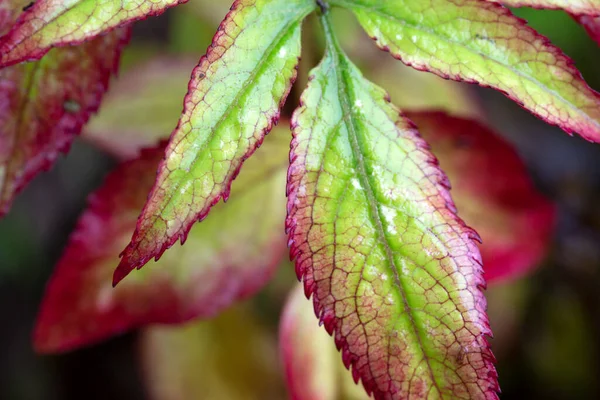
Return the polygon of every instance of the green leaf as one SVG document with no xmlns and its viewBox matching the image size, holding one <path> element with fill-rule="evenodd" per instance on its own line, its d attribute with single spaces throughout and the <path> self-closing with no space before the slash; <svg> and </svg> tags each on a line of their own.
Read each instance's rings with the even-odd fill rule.
<svg viewBox="0 0 600 400">
<path fill-rule="evenodd" d="M 4 36 L 0 40 L 0 66 L 11 65 L 26 60 L 39 59 L 52 47 L 78 44 L 102 33 L 131 22 L 162 13 L 167 8 L 188 1 L 186 0 L 37 0 L 26 7 L 15 26 Z"/>
<path fill-rule="evenodd" d="M 574 14 L 596 15 L 600 15 L 600 0 L 487 0 L 487 1 L 504 4 L 505 6 L 516 7 L 524 7 L 522 6 L 544 9 L 562 9 Z"/>
<path fill-rule="evenodd" d="M 377 45 L 405 63 L 417 69 L 430 71 L 446 78 L 474 83 L 499 90 L 545 121 L 559 126 L 569 133 L 577 133 L 589 141 L 600 142 L 600 95 L 587 85 L 569 58 L 507 9 L 497 4 L 479 0 L 405 0 L 399 1 L 385 0 L 332 0 L 331 3 L 352 10 L 368 34 L 376 40 Z"/>
<path fill-rule="evenodd" d="M 135 268 L 140 268 L 152 257 L 157 258 L 179 238 L 183 241 L 194 222 L 203 219 L 220 198 L 228 199 L 230 185 L 244 162 L 260 144 L 279 116 L 279 110 L 286 98 L 294 81 L 300 52 L 301 25 L 304 17 L 317 6 L 312 0 L 238 0 L 221 25 L 207 54 L 193 72 L 183 114 L 170 140 L 165 159 L 159 168 L 157 179 L 142 213 L 131 242 L 124 251 L 114 278 L 115 285 Z"/>
<path fill-rule="evenodd" d="M 477 235 L 458 218 L 448 191 L 448 181 L 416 130 L 388 101 L 385 92 L 364 79 L 359 71 L 346 57 L 333 37 L 328 19 L 323 17 L 328 39 L 325 58 L 311 74 L 312 80 L 293 119 L 294 133 L 288 177 L 288 231 L 297 273 L 304 281 L 306 293 L 313 296 L 316 312 L 328 331 L 334 335 L 346 366 L 352 365 L 354 375 L 376 399 L 497 398 L 496 374 L 486 336 L 490 334 L 481 288 L 484 284 L 479 252 L 473 240 Z"/>
</svg>

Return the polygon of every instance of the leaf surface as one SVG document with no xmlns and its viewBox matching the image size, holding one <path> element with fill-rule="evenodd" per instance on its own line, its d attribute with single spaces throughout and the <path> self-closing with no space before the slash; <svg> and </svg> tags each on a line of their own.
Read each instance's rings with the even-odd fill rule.
<svg viewBox="0 0 600 400">
<path fill-rule="evenodd" d="M 456 216 L 446 177 L 439 169 L 427 146 L 410 123 L 387 100 L 384 91 L 364 79 L 338 47 L 325 16 L 324 23 L 329 38 L 325 58 L 311 74 L 312 80 L 293 119 L 294 133 L 288 175 L 288 217 L 286 225 L 298 276 L 303 279 L 307 296 L 312 294 L 317 314 L 342 351 L 343 361 L 376 399 L 427 398 L 496 398 L 497 383 L 493 360 L 486 337 L 490 332 L 485 312 L 486 302 L 481 290 L 484 285 L 479 252 L 473 240 L 477 235 Z"/>
<path fill-rule="evenodd" d="M 0 66 L 11 65 L 22 61 L 40 59 L 51 47 L 73 45 L 92 38 L 100 34 L 133 21 L 139 20 L 151 15 L 158 15 L 167 8 L 182 3 L 188 0 L 37 0 L 24 9 L 15 26 L 4 36 L 0 40 Z"/>
<path fill-rule="evenodd" d="M 312 0 L 237 0 L 221 25 L 208 51 L 194 71 L 185 100 L 184 112 L 166 150 L 166 157 L 160 166 L 156 182 L 141 214 L 131 242 L 123 252 L 121 261 L 114 275 L 115 285 L 135 268 L 140 268 L 151 258 L 157 258 L 179 238 L 183 241 L 194 222 L 203 219 L 220 198 L 228 199 L 230 185 L 244 162 L 254 151 L 279 117 L 279 110 L 286 98 L 295 77 L 300 51 L 301 24 L 304 17 L 317 6 Z"/>
<path fill-rule="evenodd" d="M 337 353 L 333 339 L 320 327 L 315 317 L 311 302 L 306 299 L 300 284 L 291 293 L 286 303 L 283 313 L 280 326 L 280 345 L 287 384 L 291 399 L 298 400 L 365 400 L 370 398 L 360 386 L 353 382 L 351 374 L 346 370 Z"/>
<path fill-rule="evenodd" d="M 600 15 L 600 0 L 486 0 L 492 2 L 504 4 L 505 6 L 516 7 L 529 7 L 543 9 L 561 9 L 576 14 L 596 15 Z"/>
<path fill-rule="evenodd" d="M 406 115 L 415 123 L 424 139 L 429 143 L 443 170 L 448 176 L 452 185 L 453 198 L 462 218 L 477 230 L 484 242 L 480 247 L 487 283 L 521 277 L 536 267 L 546 254 L 551 241 L 556 215 L 556 208 L 536 190 L 528 176 L 526 168 L 513 148 L 496 134 L 481 124 L 472 120 L 454 117 L 442 112 L 410 112 Z"/>
<path fill-rule="evenodd" d="M 116 72 L 122 47 L 129 40 L 129 29 L 121 28 L 79 47 L 54 50 L 40 61 L 8 67 L 0 70 L 0 216 L 7 213 L 16 194 L 39 172 L 50 167 L 61 151 L 65 151 L 92 114 L 97 110 L 112 73 Z M 0 26 L 9 26 L 16 17 L 6 6 L 20 3 L 0 3 Z"/>
<path fill-rule="evenodd" d="M 90 198 L 89 207 L 82 216 L 50 281 L 45 294 L 35 332 L 35 348 L 42 352 L 59 352 L 90 344 L 140 326 L 155 323 L 179 323 L 198 317 L 212 316 L 239 299 L 252 295 L 268 281 L 275 267 L 285 254 L 286 242 L 283 227 L 285 212 L 285 198 L 281 189 L 285 182 L 288 142 L 286 133 L 279 131 L 249 163 L 232 190 L 236 196 L 226 207 L 219 205 L 209 218 L 190 232 L 188 245 L 171 252 L 113 290 L 111 276 L 118 261 L 119 250 L 126 244 L 137 220 L 137 216 L 155 179 L 155 168 L 164 153 L 164 147 L 143 151 L 139 159 L 125 162 L 107 177 L 105 184 Z"/>
<path fill-rule="evenodd" d="M 396 1 L 362 0 L 332 0 L 331 3 L 352 10 L 368 34 L 375 39 L 377 45 L 408 65 L 420 70 L 427 70 L 446 78 L 474 83 L 499 90 L 545 121 L 559 126 L 568 133 L 577 133 L 589 141 L 600 142 L 600 95 L 587 85 L 569 58 L 507 9 L 497 4 L 479 0 L 418 0 Z"/>
<path fill-rule="evenodd" d="M 179 327 L 151 327 L 144 331 L 141 340 L 141 348 L 145 385 L 148 390 L 149 399 L 160 400 L 272 400 L 285 399 L 285 392 L 277 358 L 275 337 L 267 330 L 250 307 L 244 304 L 227 311 L 212 320 L 196 322 Z"/>
</svg>

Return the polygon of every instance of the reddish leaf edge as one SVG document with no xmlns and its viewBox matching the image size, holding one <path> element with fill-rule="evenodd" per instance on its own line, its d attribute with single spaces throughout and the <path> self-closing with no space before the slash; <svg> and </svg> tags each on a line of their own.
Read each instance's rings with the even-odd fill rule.
<svg viewBox="0 0 600 400">
<path fill-rule="evenodd" d="M 115 49 L 116 54 L 115 61 L 111 69 L 110 74 L 106 75 L 101 83 L 104 91 L 97 96 L 97 101 L 81 112 L 85 115 L 83 123 L 79 131 L 75 130 L 68 133 L 74 137 L 79 136 L 83 128 L 87 123 L 92 115 L 96 114 L 100 108 L 103 96 L 110 87 L 111 78 L 119 76 L 120 59 L 124 48 L 129 44 L 132 35 L 132 31 L 131 27 L 124 27 L 124 32 Z M 13 200 L 21 193 L 35 176 L 40 173 L 49 171 L 54 165 L 59 155 L 66 155 L 70 150 L 73 140 L 66 140 L 58 145 L 55 150 L 44 155 L 43 164 L 36 170 L 21 176 L 16 185 L 13 196 Z M 8 214 L 12 205 L 12 201 L 5 204 L 0 205 L 0 219 Z"/>
<path fill-rule="evenodd" d="M 458 78 L 452 78 L 450 75 L 431 70 L 426 67 L 421 67 L 404 59 L 401 54 L 395 54 L 391 52 L 388 46 L 380 46 L 376 44 L 377 48 L 388 53 L 394 58 L 406 65 L 416 70 L 424 72 L 429 72 L 442 78 L 448 80 L 477 85 L 484 88 L 488 88 L 501 93 L 524 109 L 524 110 L 550 125 L 559 127 L 570 136 L 577 134 L 587 141 L 593 143 L 600 143 L 600 137 L 596 138 L 588 133 L 576 132 L 560 125 L 549 121 L 542 117 L 535 114 L 525 106 L 523 102 L 503 90 L 478 81 L 474 79 Z M 486 2 L 492 7 L 496 7 L 504 13 L 500 16 L 506 16 L 514 18 L 518 22 L 523 23 L 523 28 L 542 40 L 544 45 L 548 46 L 549 50 L 555 57 L 564 59 L 567 70 L 577 79 L 580 79 L 594 95 L 600 104 L 600 93 L 589 86 L 576 66 L 574 60 L 567 55 L 559 48 L 552 44 L 549 38 L 541 34 L 531 27 L 526 20 L 515 15 L 510 9 L 503 5 L 495 2 Z M 379 37 L 367 35 L 374 41 L 377 41 Z"/>
<path fill-rule="evenodd" d="M 419 118 L 442 118 L 451 120 L 458 122 L 468 123 L 500 139 L 503 143 L 511 148 L 525 172 L 526 168 L 525 162 L 517 152 L 515 147 L 502 137 L 500 133 L 486 122 L 472 116 L 465 116 L 440 108 L 426 108 L 403 111 L 405 118 L 410 120 L 412 124 L 418 126 L 412 120 Z M 546 194 L 539 189 L 531 178 L 529 174 L 526 173 L 528 184 L 534 191 L 539 198 L 544 200 L 544 205 L 538 208 L 537 212 L 543 212 L 547 213 L 549 227 L 543 240 L 549 249 L 551 239 L 557 225 L 558 209 L 557 204 Z M 542 255 L 531 259 L 532 267 L 525 269 L 519 269 L 509 274 L 499 274 L 489 275 L 490 270 L 486 270 L 489 273 L 484 275 L 487 285 L 495 285 L 509 283 L 529 276 L 540 268 L 546 256 Z M 486 239 L 481 239 L 477 241 L 481 244 L 486 244 Z"/>
<path fill-rule="evenodd" d="M 301 250 L 293 240 L 297 225 L 291 216 L 292 208 L 295 199 L 290 196 L 297 191 L 293 183 L 292 175 L 296 172 L 293 170 L 295 158 L 294 151 L 299 144 L 295 133 L 297 128 L 296 117 L 305 106 L 305 102 L 302 96 L 291 120 L 292 140 L 290 146 L 290 162 L 287 175 L 286 195 L 288 199 L 287 204 L 287 215 L 285 223 L 285 232 L 288 236 L 288 246 L 290 250 L 290 259 L 294 264 L 296 276 L 302 283 L 306 297 L 309 301 L 312 297 L 314 311 L 320 325 L 324 326 L 328 334 L 334 338 L 336 349 L 341 353 L 343 364 L 352 374 L 353 379 L 356 384 L 361 383 L 368 395 L 374 395 L 378 388 L 374 385 L 368 383 L 361 379 L 359 370 L 356 365 L 356 360 L 351 352 L 349 342 L 341 335 L 336 335 L 340 330 L 334 313 L 328 313 L 321 306 L 318 300 L 313 295 L 315 288 L 307 284 L 304 278 L 307 273 L 307 269 L 302 269 L 297 260 Z M 464 230 L 468 238 L 482 244 L 482 239 L 476 231 L 465 223 L 457 213 L 457 209 L 450 195 L 451 185 L 448 177 L 441 169 L 437 157 L 432 153 L 430 145 L 421 137 L 417 127 L 403 112 L 399 111 L 399 116 L 407 122 L 409 128 L 417 132 L 420 139 L 418 143 L 421 149 L 426 150 L 430 155 L 428 163 L 440 171 L 437 184 L 446 189 L 445 206 L 454 214 L 459 227 Z M 493 336 L 487 313 L 482 321 L 482 340 L 485 345 L 482 353 L 486 362 L 490 368 L 490 377 L 494 380 L 494 385 L 491 389 L 497 396 L 501 391 L 498 381 L 498 375 L 495 365 L 497 361 L 491 349 L 489 341 Z M 476 289 L 480 291 L 482 298 L 487 287 L 483 272 L 483 266 L 481 261 L 472 255 L 468 257 L 479 267 L 479 281 L 476 285 Z M 385 91 L 384 101 L 393 105 L 390 95 Z M 311 75 L 308 79 L 307 89 L 315 77 Z M 380 399 L 376 396 L 376 400 Z"/>
<path fill-rule="evenodd" d="M 535 5 L 524 3 L 522 2 L 518 4 L 510 5 L 506 4 L 504 0 L 485 0 L 487 1 L 495 3 L 507 8 L 511 7 L 516 8 L 531 8 L 537 10 L 545 10 L 564 11 L 574 15 L 582 16 L 586 15 L 591 16 L 600 16 L 600 5 L 597 11 L 590 10 L 583 12 L 578 13 L 574 13 L 565 8 L 558 6 L 537 4 Z"/>
<path fill-rule="evenodd" d="M 262 131 L 260 137 L 257 141 L 255 146 L 242 156 L 239 166 L 235 169 L 230 180 L 226 184 L 225 189 L 209 203 L 197 214 L 196 223 L 204 220 L 208 215 L 210 211 L 221 199 L 226 203 L 229 197 L 232 183 L 237 177 L 245 161 L 252 156 L 261 145 L 273 127 L 277 125 L 281 116 L 281 111 L 290 93 L 298 75 L 298 69 L 301 58 L 299 57 L 285 91 L 282 96 L 277 111 L 267 126 Z M 183 246 L 194 223 L 185 227 L 182 232 L 162 244 L 157 254 L 145 255 L 134 262 L 129 259 L 129 253 L 138 246 L 131 241 L 120 254 L 121 260 L 114 273 L 112 284 L 113 288 L 135 269 L 140 269 L 153 258 L 158 261 L 164 252 L 173 246 L 178 240 Z M 186 100 L 194 92 L 193 79 L 202 68 L 204 63 L 210 63 L 209 58 L 214 48 L 218 46 L 218 41 L 226 32 L 226 27 L 237 8 L 243 5 L 244 0 L 235 0 L 226 16 L 220 24 L 205 54 L 201 58 L 198 64 L 192 71 L 192 78 L 188 84 L 188 90 L 185 96 Z M 132 239 L 138 236 L 141 231 L 141 222 L 139 218 Z M 171 134 L 169 144 L 182 124 L 179 119 L 177 126 Z M 161 170 L 165 163 L 166 153 L 160 163 L 157 171 Z M 157 189 L 154 185 L 147 198 L 153 197 Z M 183 115 L 191 105 L 184 101 Z M 147 210 L 149 205 L 147 202 L 140 215 L 143 215 Z"/>
<path fill-rule="evenodd" d="M 588 35 L 596 44 L 600 46 L 600 16 L 580 15 L 574 14 L 570 14 L 573 19 L 581 26 L 582 26 Z"/>
<path fill-rule="evenodd" d="M 16 43 L 11 44 L 0 57 L 0 69 L 23 62 L 32 62 L 40 59 L 52 49 L 62 47 L 77 46 L 89 41 L 99 36 L 104 35 L 117 29 L 123 27 L 133 24 L 135 22 L 158 16 L 162 14 L 168 9 L 188 2 L 190 0 L 178 0 L 178 2 L 155 12 L 153 12 L 121 22 L 121 23 L 106 29 L 99 33 L 80 40 L 64 41 L 60 41 L 46 48 L 38 48 L 22 56 L 18 57 L 5 59 L 5 56 L 10 54 L 10 51 L 15 47 L 20 44 L 30 36 Z M 20 28 L 26 23 L 25 16 L 35 11 L 40 7 L 42 7 L 41 2 L 34 2 L 33 5 L 25 9 L 19 16 L 17 20 L 10 30 L 4 35 L 0 37 L 0 49 L 4 50 L 5 46 Z M 40 31 L 38 30 L 32 33 L 32 35 Z"/>
</svg>

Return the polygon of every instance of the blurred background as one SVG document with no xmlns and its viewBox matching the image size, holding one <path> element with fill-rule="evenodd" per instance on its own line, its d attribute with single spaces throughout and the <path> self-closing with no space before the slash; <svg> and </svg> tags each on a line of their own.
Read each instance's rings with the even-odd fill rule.
<svg viewBox="0 0 600 400">
<path fill-rule="evenodd" d="M 503 399 L 600 399 L 600 178 L 600 146 L 590 144 L 579 138 L 570 138 L 561 131 L 538 120 L 499 93 L 465 84 L 459 90 L 466 90 L 474 108 L 467 111 L 486 121 L 516 147 L 539 190 L 558 206 L 558 216 L 552 243 L 544 260 L 532 274 L 519 280 L 491 285 L 487 291 L 491 324 L 496 337 L 491 341 L 497 358 Z M 104 176 L 117 164 L 117 159 L 90 143 L 93 132 L 76 140 L 69 154 L 61 158 L 51 171 L 39 175 L 18 198 L 8 216 L 0 221 L 0 400 L 146 399 L 135 332 L 95 346 L 58 356 L 39 356 L 32 351 L 31 334 L 45 285 L 91 192 L 101 184 Z M 229 8 L 225 1 L 192 0 L 187 4 L 171 9 L 163 15 L 135 24 L 133 40 L 123 58 L 122 75 L 158 57 L 186 60 L 189 72 L 206 49 L 218 24 Z M 370 79 L 390 90 L 393 102 L 410 107 L 458 107 L 451 92 L 435 91 L 427 93 L 414 82 L 427 73 L 411 72 L 387 55 L 379 52 L 357 28 L 354 20 L 343 13 L 337 19 L 337 29 L 343 34 L 348 52 Z M 522 9 L 514 11 L 566 52 L 574 61 L 592 87 L 600 90 L 600 49 L 572 19 L 563 12 Z M 275 341 L 279 314 L 288 289 L 294 283 L 293 266 L 284 262 L 276 279 L 249 306 L 267 328 L 269 340 Z M 316 65 L 321 55 L 321 45 L 315 37 L 319 25 L 310 19 L 305 26 L 304 54 L 298 80 L 285 108 L 288 117 L 294 109 L 310 68 Z M 175 127 L 185 91 L 185 82 L 177 87 L 180 100 L 168 107 L 174 111 L 160 116 L 165 136 Z"/>
</svg>

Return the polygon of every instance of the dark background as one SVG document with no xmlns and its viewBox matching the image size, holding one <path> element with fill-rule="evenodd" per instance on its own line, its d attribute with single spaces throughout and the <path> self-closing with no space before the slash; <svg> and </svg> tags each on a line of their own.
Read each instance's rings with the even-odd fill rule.
<svg viewBox="0 0 600 400">
<path fill-rule="evenodd" d="M 600 399 L 600 156 L 600 146 L 590 144 L 578 138 L 570 138 L 557 128 L 546 125 L 497 92 L 469 86 L 481 104 L 489 122 L 517 147 L 539 189 L 558 205 L 559 215 L 553 243 L 545 261 L 536 272 L 526 279 L 492 287 L 488 290 L 491 322 L 497 338 L 493 341 L 504 399 Z M 0 221 L 0 400 L 144 399 L 135 348 L 135 333 L 111 340 L 101 345 L 58 356 L 37 356 L 31 349 L 31 333 L 45 284 L 91 191 L 98 187 L 106 173 L 116 164 L 116 160 L 78 138 L 67 156 L 61 158 L 52 170 L 39 176 L 17 199 L 10 214 Z M 193 54 L 199 58 L 210 42 L 210 34 L 227 7 L 213 5 L 207 14 L 195 14 L 190 6 L 186 5 L 136 25 L 133 44 L 125 57 L 126 63 L 134 64 L 148 53 Z M 600 88 L 600 49 L 564 12 L 523 10 L 517 12 L 572 57 L 592 87 Z M 300 88 L 296 88 L 289 101 L 294 105 Z"/>
</svg>

